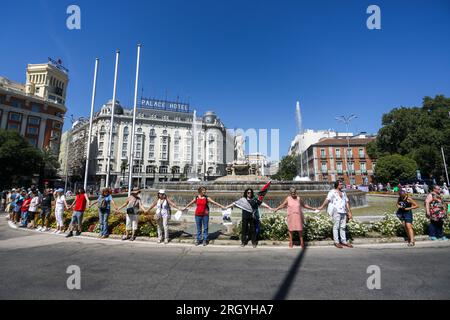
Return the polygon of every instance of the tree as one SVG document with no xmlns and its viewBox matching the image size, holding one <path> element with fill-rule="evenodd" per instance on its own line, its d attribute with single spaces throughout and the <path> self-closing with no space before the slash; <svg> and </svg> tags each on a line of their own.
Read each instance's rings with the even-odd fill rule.
<svg viewBox="0 0 450 320">
<path fill-rule="evenodd" d="M 426 97 L 423 100 L 422 107 L 405 108 L 407 107 L 396 108 L 382 117 L 382 127 L 379 131 L 375 144 L 369 144 L 368 149 L 368 153 L 371 157 L 376 155 L 378 157 L 389 154 L 399 154 L 415 160 L 422 174 L 429 177 L 433 176 L 438 177 L 443 175 L 444 169 L 440 152 L 442 146 L 446 153 L 446 162 L 450 164 L 450 99 L 442 95 L 438 95 L 434 98 Z"/>
<path fill-rule="evenodd" d="M 0 164 L 1 172 L 0 187 L 5 188 L 5 187 L 9 188 L 15 184 L 22 184 L 29 183 L 33 174 L 38 174 L 43 162 L 43 156 L 41 151 L 29 144 L 27 140 L 18 133 L 13 131 L 0 130 Z"/>
<path fill-rule="evenodd" d="M 290 155 L 282 158 L 277 174 L 276 174 L 272 177 L 277 180 L 287 181 L 291 181 L 297 176 L 298 170 L 298 156 L 296 155 Z"/>
<path fill-rule="evenodd" d="M 380 157 L 377 161 L 375 172 L 375 176 L 379 182 L 384 183 L 392 183 L 397 184 L 401 181 L 412 179 L 416 176 L 417 164 L 414 160 L 408 157 L 397 154 Z"/>
</svg>

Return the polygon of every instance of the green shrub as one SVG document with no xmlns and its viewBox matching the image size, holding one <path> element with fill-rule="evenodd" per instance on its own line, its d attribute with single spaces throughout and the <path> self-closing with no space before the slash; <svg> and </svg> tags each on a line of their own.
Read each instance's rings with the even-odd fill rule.
<svg viewBox="0 0 450 320">
<path fill-rule="evenodd" d="M 125 234 L 126 230 L 126 224 L 124 223 L 118 223 L 112 230 L 112 234 L 117 235 L 121 235 Z"/>
<path fill-rule="evenodd" d="M 369 228 L 364 224 L 358 220 L 352 219 L 347 225 L 347 229 L 348 237 L 351 239 L 357 238 L 366 237 L 368 232 L 369 232 Z"/>
<path fill-rule="evenodd" d="M 309 215 L 305 217 L 304 237 L 308 241 L 318 240 L 322 240 L 328 238 L 332 238 L 332 233 L 333 223 L 331 217 L 327 214 L 322 213 L 322 214 Z"/>
<path fill-rule="evenodd" d="M 417 235 L 428 235 L 429 231 L 429 226 L 430 222 L 428 218 L 426 216 L 425 211 L 418 211 L 413 213 L 413 226 L 414 234 Z"/>
<path fill-rule="evenodd" d="M 157 228 L 156 226 L 149 223 L 144 223 L 146 224 L 143 224 L 138 227 L 137 234 L 138 236 L 157 237 Z"/>
<path fill-rule="evenodd" d="M 401 222 L 395 214 L 386 214 L 383 218 L 383 219 L 377 222 L 373 225 L 373 230 L 380 233 L 384 236 L 390 236 L 390 237 L 402 235 L 404 234 L 404 228 Z"/>
<path fill-rule="evenodd" d="M 261 220 L 260 238 L 264 240 L 270 240 L 283 241 L 288 238 L 288 229 L 285 217 L 279 214 L 275 214 L 273 215 L 265 215 Z"/>
</svg>

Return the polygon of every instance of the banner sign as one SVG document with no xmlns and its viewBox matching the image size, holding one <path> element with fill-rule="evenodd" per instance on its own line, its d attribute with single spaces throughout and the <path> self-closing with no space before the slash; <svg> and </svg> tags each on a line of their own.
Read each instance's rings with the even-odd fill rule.
<svg viewBox="0 0 450 320">
<path fill-rule="evenodd" d="M 141 108 L 146 109 L 152 109 L 169 111 L 178 112 L 188 113 L 190 112 L 190 108 L 189 104 L 184 103 L 174 102 L 159 100 L 143 98 L 141 98 Z"/>
</svg>

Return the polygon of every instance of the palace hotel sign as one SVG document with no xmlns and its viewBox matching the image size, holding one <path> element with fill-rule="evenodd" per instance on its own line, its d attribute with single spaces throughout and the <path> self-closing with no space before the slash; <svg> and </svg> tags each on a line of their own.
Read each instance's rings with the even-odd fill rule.
<svg viewBox="0 0 450 320">
<path fill-rule="evenodd" d="M 159 100 L 143 98 L 141 98 L 141 108 L 146 109 L 152 109 L 170 111 L 188 113 L 190 112 L 190 109 L 189 104 Z"/>
</svg>

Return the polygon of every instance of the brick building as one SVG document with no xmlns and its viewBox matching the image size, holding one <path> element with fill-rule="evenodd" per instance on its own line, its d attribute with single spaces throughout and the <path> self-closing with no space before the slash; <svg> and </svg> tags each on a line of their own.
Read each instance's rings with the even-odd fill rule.
<svg viewBox="0 0 450 320">
<path fill-rule="evenodd" d="M 48 63 L 40 64 L 28 64 L 26 72 L 26 84 L 18 83 L 0 76 L 0 129 L 10 130 L 14 130 L 18 132 L 27 139 L 30 144 L 40 149 L 49 148 L 56 155 L 59 153 L 61 136 L 66 110 L 65 103 L 68 80 L 68 71 L 62 67 L 60 62 L 56 62 L 50 59 Z"/>
<path fill-rule="evenodd" d="M 375 137 L 366 135 L 363 133 L 356 136 L 349 137 L 325 138 L 310 146 L 303 154 L 303 176 L 309 176 L 312 181 L 326 181 L 333 182 L 339 179 L 345 181 L 346 184 L 367 185 L 373 181 L 373 175 L 376 162 L 367 155 L 366 146 L 369 142 L 373 141 Z"/>
</svg>

